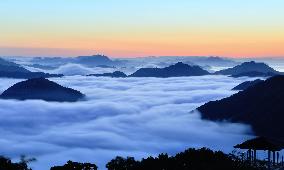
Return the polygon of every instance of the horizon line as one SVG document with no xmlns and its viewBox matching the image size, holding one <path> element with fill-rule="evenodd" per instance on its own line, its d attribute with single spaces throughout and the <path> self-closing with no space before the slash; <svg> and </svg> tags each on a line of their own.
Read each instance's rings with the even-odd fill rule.
<svg viewBox="0 0 284 170">
<path fill-rule="evenodd" d="M 252 58 L 263 59 L 267 59 L 272 58 L 270 59 L 284 58 L 284 54 L 282 55 L 234 55 L 202 54 L 185 54 L 187 55 L 179 54 L 175 55 L 171 54 L 167 55 L 161 54 L 162 55 L 140 54 L 125 54 L 127 55 L 119 54 L 115 54 L 115 52 L 105 52 L 98 50 L 83 49 L 75 48 L 47 48 L 25 47 L 6 47 L 0 46 L 0 57 L 55 57 L 61 57 L 65 58 L 83 56 L 104 55 L 110 58 L 139 58 L 160 57 L 218 57 L 222 58 L 243 59 L 248 59 Z M 13 54 L 12 55 L 11 50 L 18 51 Z M 45 53 L 50 53 L 48 54 L 43 54 Z"/>
</svg>

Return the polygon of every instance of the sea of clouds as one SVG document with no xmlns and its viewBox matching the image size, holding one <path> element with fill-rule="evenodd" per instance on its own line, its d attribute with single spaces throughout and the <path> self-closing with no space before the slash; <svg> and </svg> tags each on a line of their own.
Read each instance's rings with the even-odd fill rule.
<svg viewBox="0 0 284 170">
<path fill-rule="evenodd" d="M 79 90 L 86 95 L 86 100 L 74 103 L 65 103 L 47 102 L 39 100 L 18 101 L 12 100 L 0 100 L 0 154 L 16 159 L 22 154 L 32 157 L 36 157 L 37 161 L 31 165 L 36 170 L 47 170 L 53 165 L 62 165 L 68 160 L 96 163 L 100 169 L 104 169 L 107 162 L 116 156 L 133 156 L 138 159 L 163 152 L 174 154 L 190 147 L 206 147 L 231 153 L 234 145 L 246 139 L 251 137 L 251 128 L 245 125 L 226 123 L 218 123 L 201 120 L 199 113 L 189 113 L 193 109 L 209 101 L 223 98 L 237 92 L 230 89 L 244 81 L 252 80 L 248 78 L 233 78 L 225 76 L 211 76 L 168 78 L 118 78 L 75 76 L 66 77 L 49 79 L 62 85 Z M 1 92 L 20 80 L 10 79 L 1 79 L 0 88 Z"/>
<path fill-rule="evenodd" d="M 115 71 L 121 71 L 128 75 L 132 74 L 134 72 L 140 68 L 132 67 L 111 67 L 107 68 L 97 67 L 91 67 L 85 66 L 81 64 L 72 63 L 68 63 L 63 65 L 62 65 L 57 68 L 53 69 L 48 69 L 36 68 L 29 66 L 25 66 L 25 68 L 33 72 L 42 72 L 54 74 L 62 74 L 66 76 L 70 76 L 81 75 L 86 76 L 84 75 L 95 74 L 111 73 Z"/>
<path fill-rule="evenodd" d="M 216 62 L 212 63 L 207 61 L 205 57 L 157 57 L 135 58 L 117 58 L 120 62 L 120 64 L 113 67 L 91 67 L 89 63 L 89 65 L 85 65 L 79 62 L 71 62 L 65 59 L 67 58 L 57 58 L 57 65 L 52 61 L 45 60 L 38 63 L 37 64 L 44 66 L 51 66 L 56 68 L 50 69 L 35 67 L 31 64 L 35 64 L 32 58 L 17 57 L 12 60 L 8 57 L 7 59 L 22 65 L 27 69 L 34 72 L 42 72 L 56 74 L 63 74 L 67 76 L 81 75 L 96 74 L 108 73 L 116 71 L 121 71 L 128 75 L 129 75 L 141 68 L 163 68 L 177 63 L 178 62 L 182 62 L 191 65 L 199 65 L 204 69 L 210 72 L 214 72 L 226 68 L 235 66 L 238 62 L 231 60 L 227 63 L 221 63 Z"/>
</svg>

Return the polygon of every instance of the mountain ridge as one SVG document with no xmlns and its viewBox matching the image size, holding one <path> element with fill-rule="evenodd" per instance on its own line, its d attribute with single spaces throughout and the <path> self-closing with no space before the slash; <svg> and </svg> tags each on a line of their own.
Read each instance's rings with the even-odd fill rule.
<svg viewBox="0 0 284 170">
<path fill-rule="evenodd" d="M 282 131 L 284 128 L 283 124 L 284 116 L 283 112 L 284 108 L 284 75 L 279 75 L 268 79 L 265 81 L 258 83 L 251 87 L 237 93 L 229 97 L 219 100 L 215 101 L 211 101 L 197 108 L 197 110 L 201 113 L 201 117 L 204 119 L 216 121 L 227 121 L 237 123 L 243 123 L 251 125 L 256 135 L 260 136 L 264 136 L 274 138 L 278 138 L 284 141 L 284 134 Z"/>
<path fill-rule="evenodd" d="M 84 96 L 82 93 L 76 90 L 70 88 L 64 87 L 54 82 L 44 78 L 32 78 L 34 79 L 29 79 L 15 84 L 3 92 L 0 96 L 1 99 L 7 99 L 28 100 L 38 100 L 36 99 L 48 101 L 67 102 L 74 102 L 79 100 L 83 98 Z"/>
<path fill-rule="evenodd" d="M 213 74 L 230 75 L 233 77 L 238 77 L 247 76 L 251 77 L 262 76 L 272 76 L 276 75 L 281 74 L 281 73 L 275 70 L 266 64 L 264 63 L 258 63 L 254 61 L 249 61 L 251 62 L 245 62 L 241 64 L 234 67 L 218 71 L 217 71 Z"/>
<path fill-rule="evenodd" d="M 65 75 L 61 74 L 52 74 L 41 72 L 32 72 L 17 64 L 13 62 L 8 61 L 1 58 L 0 59 L 0 77 L 13 78 L 25 78 L 23 79 L 38 78 L 42 77 L 46 78 L 55 77 L 61 77 Z"/>
<path fill-rule="evenodd" d="M 181 63 L 183 62 L 179 62 L 177 63 L 164 68 L 142 68 L 138 70 L 129 76 L 130 77 L 155 77 L 162 78 L 173 77 L 192 76 L 198 76 L 207 75 L 211 74 L 207 71 L 198 66 L 191 66 L 187 64 Z"/>
<path fill-rule="evenodd" d="M 246 81 L 238 85 L 231 90 L 244 90 L 257 84 L 264 81 L 265 80 L 255 79 L 257 80 L 250 81 Z"/>
</svg>

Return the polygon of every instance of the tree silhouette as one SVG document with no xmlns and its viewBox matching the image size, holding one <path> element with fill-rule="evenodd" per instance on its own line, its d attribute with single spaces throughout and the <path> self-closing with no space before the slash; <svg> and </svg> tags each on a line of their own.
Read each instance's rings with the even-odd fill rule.
<svg viewBox="0 0 284 170">
<path fill-rule="evenodd" d="M 210 170 L 208 169 L 217 170 L 260 170 L 265 168 L 263 167 L 254 167 L 246 162 L 242 161 L 239 157 L 229 154 L 225 154 L 220 151 L 215 152 L 206 148 L 202 148 L 197 150 L 195 149 L 189 149 L 176 155 L 171 157 L 166 154 L 161 154 L 157 157 L 149 157 L 140 161 L 136 161 L 131 157 L 125 158 L 121 157 L 117 157 L 109 162 L 105 167 L 109 170 Z"/>
<path fill-rule="evenodd" d="M 122 157 L 118 157 L 120 156 L 117 157 L 109 162 L 110 163 L 107 163 L 106 167 L 110 170 L 134 170 L 138 168 L 138 161 L 134 161 L 136 160 L 132 157 L 127 157 L 126 159 Z"/>
<path fill-rule="evenodd" d="M 35 159 L 34 158 L 28 159 L 27 160 L 25 156 L 21 156 L 21 161 L 18 163 L 14 163 L 8 158 L 1 156 L 0 157 L 0 170 L 30 170 L 32 169 L 28 167 L 28 163 L 33 162 L 31 161 L 35 161 Z"/>
<path fill-rule="evenodd" d="M 97 170 L 98 167 L 94 164 L 88 163 L 81 163 L 69 161 L 64 165 L 62 166 L 55 166 L 50 168 L 50 170 Z"/>
</svg>

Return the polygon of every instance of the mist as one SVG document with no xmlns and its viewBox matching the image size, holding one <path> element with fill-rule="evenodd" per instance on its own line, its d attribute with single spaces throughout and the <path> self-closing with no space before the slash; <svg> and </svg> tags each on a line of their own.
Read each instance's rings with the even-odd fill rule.
<svg viewBox="0 0 284 170">
<path fill-rule="evenodd" d="M 253 135 L 249 126 L 224 122 L 218 123 L 202 120 L 198 112 L 190 113 L 190 111 L 208 101 L 219 99 L 229 96 L 236 92 L 231 90 L 234 86 L 251 78 L 233 78 L 222 76 L 183 77 L 175 78 L 114 78 L 75 76 L 66 77 L 49 79 L 62 85 L 79 90 L 86 95 L 86 100 L 75 103 L 66 103 L 48 102 L 37 100 L 18 101 L 14 100 L 0 100 L 0 131 L 1 135 L 0 142 L 0 154 L 16 159 L 22 154 L 32 157 L 36 157 L 38 161 L 33 163 L 32 167 L 36 170 L 47 170 L 53 165 L 60 165 L 69 160 L 96 163 L 100 169 L 105 169 L 105 164 L 116 156 L 133 156 L 138 159 L 163 152 L 174 154 L 190 147 L 208 147 L 215 150 L 221 150 L 225 152 L 231 152 L 234 145 L 248 138 Z M 21 80 L 8 79 L 1 79 L 0 92 Z"/>
</svg>

